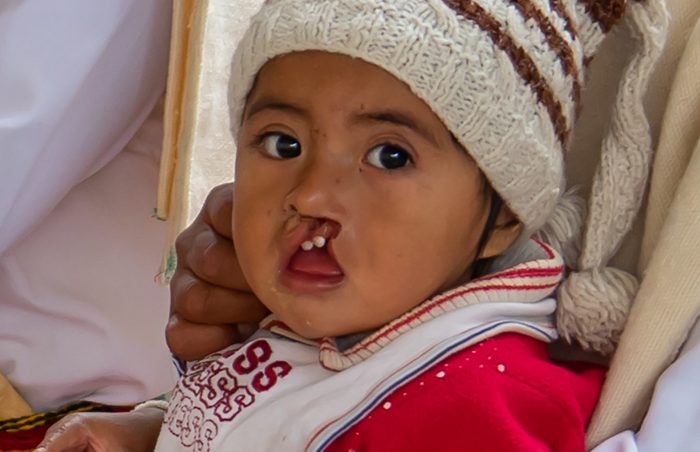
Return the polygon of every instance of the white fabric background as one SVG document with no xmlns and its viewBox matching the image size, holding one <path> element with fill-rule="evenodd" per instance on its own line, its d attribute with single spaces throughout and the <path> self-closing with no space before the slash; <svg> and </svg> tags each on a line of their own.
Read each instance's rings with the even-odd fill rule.
<svg viewBox="0 0 700 452">
<path fill-rule="evenodd" d="M 169 2 L 164 0 L 61 0 L 8 0 L 0 3 L 0 179 L 0 254 L 22 236 L 55 206 L 77 182 L 92 174 L 121 151 L 148 114 L 163 90 L 166 73 L 170 17 Z"/>
<path fill-rule="evenodd" d="M 700 452 L 700 393 L 698 382 L 700 375 L 700 323 L 696 323 L 678 358 L 664 373 L 657 383 L 651 405 L 640 430 L 636 435 L 629 431 L 616 435 L 594 449 L 593 452 L 669 452 L 673 451 Z"/>
<path fill-rule="evenodd" d="M 7 0 L 0 2 L 0 370 L 36 410 L 49 409 L 78 398 L 118 404 L 134 403 L 169 389 L 174 380 L 163 332 L 168 306 L 167 289 L 152 282 L 159 261 L 164 225 L 151 218 L 155 200 L 162 124 L 158 112 L 131 140 L 164 91 L 166 75 L 171 15 L 169 0 Z"/>
</svg>

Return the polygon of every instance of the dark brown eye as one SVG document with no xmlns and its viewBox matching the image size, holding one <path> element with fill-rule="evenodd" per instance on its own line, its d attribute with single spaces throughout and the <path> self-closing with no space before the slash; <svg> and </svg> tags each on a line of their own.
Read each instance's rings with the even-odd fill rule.
<svg viewBox="0 0 700 452">
<path fill-rule="evenodd" d="M 296 139 L 288 135 L 277 133 L 272 133 L 265 136 L 262 143 L 266 153 L 271 156 L 278 159 L 291 159 L 297 157 L 301 154 L 301 145 Z"/>
<path fill-rule="evenodd" d="M 411 156 L 407 151 L 397 146 L 389 144 L 382 144 L 370 150 L 366 159 L 368 163 L 380 169 L 393 170 L 402 168 L 411 163 Z"/>
</svg>

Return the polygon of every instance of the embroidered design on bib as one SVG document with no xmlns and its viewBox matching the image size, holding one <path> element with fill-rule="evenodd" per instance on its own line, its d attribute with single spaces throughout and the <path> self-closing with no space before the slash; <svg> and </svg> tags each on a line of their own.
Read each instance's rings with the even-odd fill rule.
<svg viewBox="0 0 700 452">
<path fill-rule="evenodd" d="M 211 355 L 205 359 L 193 364 L 186 376 L 180 379 L 171 396 L 170 406 L 163 422 L 170 432 L 179 439 L 181 445 L 199 452 L 208 452 L 212 441 L 217 437 L 220 423 L 230 423 L 246 408 L 254 404 L 258 395 L 274 387 L 277 382 L 291 372 L 292 367 L 289 362 L 281 360 L 271 361 L 273 351 L 268 341 L 261 339 L 252 342 L 237 350 L 229 350 Z"/>
</svg>

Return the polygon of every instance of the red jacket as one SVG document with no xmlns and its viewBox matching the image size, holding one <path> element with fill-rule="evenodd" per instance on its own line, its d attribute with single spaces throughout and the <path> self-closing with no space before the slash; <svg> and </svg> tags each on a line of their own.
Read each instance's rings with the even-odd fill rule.
<svg viewBox="0 0 700 452">
<path fill-rule="evenodd" d="M 331 444 L 327 451 L 441 451 L 555 451 L 572 452 L 585 450 L 584 441 L 585 429 L 598 399 L 604 376 L 604 370 L 596 366 L 555 364 L 547 355 L 547 344 L 519 334 L 508 333 L 484 341 L 453 355 L 396 390 L 365 417 Z"/>
</svg>

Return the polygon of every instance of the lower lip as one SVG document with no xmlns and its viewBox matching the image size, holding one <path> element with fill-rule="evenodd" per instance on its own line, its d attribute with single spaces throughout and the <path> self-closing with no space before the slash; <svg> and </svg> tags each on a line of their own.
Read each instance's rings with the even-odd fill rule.
<svg viewBox="0 0 700 452">
<path fill-rule="evenodd" d="M 295 271 L 288 268 L 281 272 L 280 277 L 280 281 L 286 288 L 295 293 L 306 294 L 322 293 L 336 289 L 343 283 L 345 279 L 344 275 L 319 275 Z"/>
</svg>

